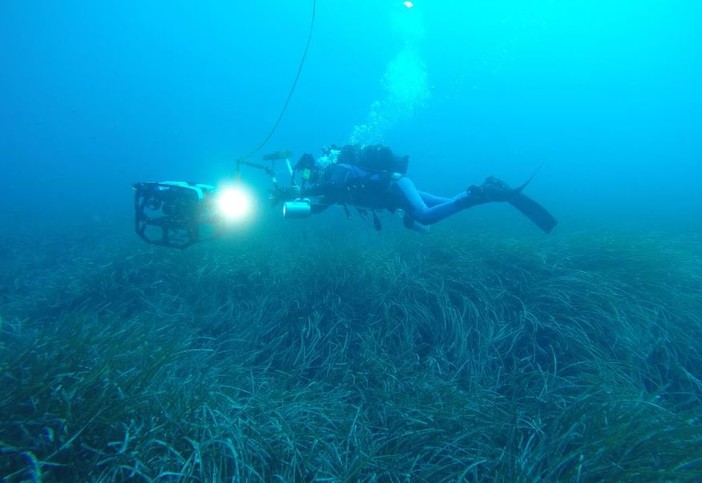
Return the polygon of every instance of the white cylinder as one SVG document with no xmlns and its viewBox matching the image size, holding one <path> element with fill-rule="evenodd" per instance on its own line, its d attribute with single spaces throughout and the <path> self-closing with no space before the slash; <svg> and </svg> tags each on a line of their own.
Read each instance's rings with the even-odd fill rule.
<svg viewBox="0 0 702 483">
<path fill-rule="evenodd" d="M 285 218 L 298 219 L 306 218 L 310 216 L 311 212 L 311 206 L 309 200 L 304 199 L 302 200 L 288 201 L 283 204 L 283 215 Z"/>
</svg>

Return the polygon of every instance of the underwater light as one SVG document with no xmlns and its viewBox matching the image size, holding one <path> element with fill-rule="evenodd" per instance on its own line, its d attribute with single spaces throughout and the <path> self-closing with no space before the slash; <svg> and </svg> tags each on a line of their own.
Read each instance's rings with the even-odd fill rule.
<svg viewBox="0 0 702 483">
<path fill-rule="evenodd" d="M 251 196 L 247 191 L 240 186 L 228 186 L 220 189 L 217 198 L 217 204 L 218 210 L 224 219 L 231 221 L 237 221 L 245 219 L 250 215 L 252 208 Z"/>
<path fill-rule="evenodd" d="M 402 4 L 407 8 L 412 8 L 414 6 L 412 1 L 406 1 Z"/>
</svg>

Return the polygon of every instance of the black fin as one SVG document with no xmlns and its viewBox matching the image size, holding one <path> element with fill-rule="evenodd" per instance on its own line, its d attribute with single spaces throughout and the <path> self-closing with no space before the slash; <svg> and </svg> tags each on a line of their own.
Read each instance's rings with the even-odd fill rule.
<svg viewBox="0 0 702 483">
<path fill-rule="evenodd" d="M 557 220 L 542 206 L 538 203 L 515 189 L 516 192 L 508 202 L 522 213 L 546 233 L 550 233 L 557 224 Z M 530 178 L 527 182 L 518 189 L 521 190 L 532 179 Z"/>
<path fill-rule="evenodd" d="M 525 187 L 532 181 L 536 174 L 540 171 L 543 166 L 543 161 L 534 171 L 528 179 L 521 185 L 514 189 L 513 190 L 514 192 L 519 193 L 524 190 Z"/>
</svg>

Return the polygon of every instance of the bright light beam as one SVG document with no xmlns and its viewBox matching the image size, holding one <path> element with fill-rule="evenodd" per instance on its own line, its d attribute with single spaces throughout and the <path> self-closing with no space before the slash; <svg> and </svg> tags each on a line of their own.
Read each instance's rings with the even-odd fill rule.
<svg viewBox="0 0 702 483">
<path fill-rule="evenodd" d="M 228 186 L 221 189 L 218 194 L 217 203 L 218 211 L 226 221 L 242 221 L 249 217 L 252 211 L 252 200 L 250 194 L 239 186 Z"/>
</svg>

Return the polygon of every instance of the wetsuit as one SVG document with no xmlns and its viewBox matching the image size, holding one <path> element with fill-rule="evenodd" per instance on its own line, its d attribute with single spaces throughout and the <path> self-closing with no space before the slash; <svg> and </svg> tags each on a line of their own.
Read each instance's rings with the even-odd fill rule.
<svg viewBox="0 0 702 483">
<path fill-rule="evenodd" d="M 336 163 L 327 167 L 320 182 L 304 190 L 303 195 L 318 198 L 311 209 L 315 214 L 334 204 L 351 205 L 366 209 L 377 210 L 386 209 L 393 212 L 401 208 L 405 214 L 405 225 L 413 229 L 413 224 L 430 225 L 440 221 L 472 205 L 467 200 L 466 191 L 452 198 L 441 197 L 417 190 L 411 179 L 403 175 L 384 172 L 375 172 L 353 165 L 341 163 Z"/>
</svg>

